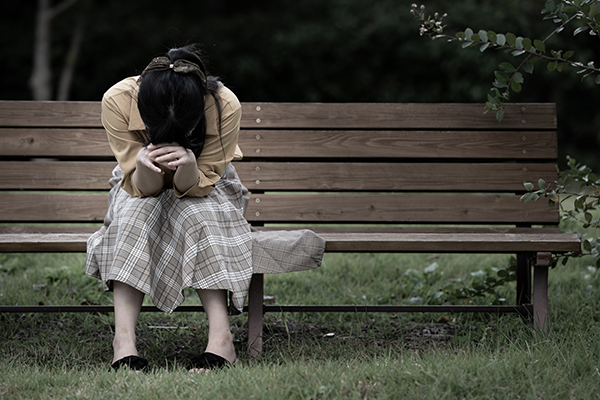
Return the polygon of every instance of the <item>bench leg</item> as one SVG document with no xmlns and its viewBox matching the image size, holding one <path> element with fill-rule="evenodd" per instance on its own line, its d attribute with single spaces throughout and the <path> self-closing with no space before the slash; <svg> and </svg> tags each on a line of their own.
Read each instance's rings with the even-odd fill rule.
<svg viewBox="0 0 600 400">
<path fill-rule="evenodd" d="M 531 304 L 531 288 L 532 284 L 531 279 L 531 266 L 529 254 L 525 253 L 518 253 L 516 256 L 516 290 L 517 294 L 516 305 Z"/>
<path fill-rule="evenodd" d="M 533 324 L 536 331 L 540 333 L 548 333 L 548 271 L 551 264 L 551 253 L 541 252 L 537 254 L 536 264 L 534 268 L 533 297 Z"/>
<path fill-rule="evenodd" d="M 253 359 L 259 356 L 262 351 L 263 317 L 264 276 L 263 274 L 253 274 L 249 290 L 248 299 L 248 352 L 251 358 Z"/>
</svg>

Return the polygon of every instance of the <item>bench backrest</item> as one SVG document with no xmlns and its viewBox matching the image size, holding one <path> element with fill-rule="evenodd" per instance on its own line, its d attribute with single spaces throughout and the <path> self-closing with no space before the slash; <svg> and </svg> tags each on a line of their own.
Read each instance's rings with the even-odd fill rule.
<svg viewBox="0 0 600 400">
<path fill-rule="evenodd" d="M 252 193 L 247 219 L 254 225 L 278 224 L 330 226 L 335 231 L 341 225 L 476 225 L 513 226 L 556 225 L 559 215 L 543 201 L 524 204 L 518 199 L 524 191 L 523 181 L 556 180 L 557 145 L 555 104 L 515 104 L 506 106 L 505 121 L 497 122 L 493 113 L 484 114 L 481 104 L 346 104 L 244 103 L 240 144 L 245 160 L 234 163 L 242 180 Z M 103 219 L 107 206 L 106 193 L 112 168 L 116 165 L 100 122 L 100 104 L 96 102 L 46 102 L 0 101 L 0 222 L 11 226 L 0 226 L 4 231 L 55 230 L 55 224 L 63 224 L 62 231 L 92 231 Z M 44 228 L 37 225 L 49 223 L 53 226 Z"/>
</svg>

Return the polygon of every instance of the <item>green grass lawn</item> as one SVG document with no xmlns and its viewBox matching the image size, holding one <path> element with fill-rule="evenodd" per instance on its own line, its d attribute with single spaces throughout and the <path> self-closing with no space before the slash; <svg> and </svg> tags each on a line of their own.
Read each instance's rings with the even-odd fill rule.
<svg viewBox="0 0 600 400">
<path fill-rule="evenodd" d="M 189 376 L 184 366 L 187 357 L 204 349 L 207 323 L 204 314 L 182 313 L 146 313 L 141 316 L 138 331 L 139 351 L 151 361 L 152 371 L 147 374 L 134 374 L 127 371 L 111 372 L 112 314 L 0 314 L 0 399 L 26 398 L 235 399 L 374 399 L 591 399 L 600 397 L 600 335 L 597 323 L 600 317 L 600 275 L 587 259 L 575 259 L 550 271 L 549 285 L 551 325 L 549 334 L 539 337 L 516 315 L 455 314 L 311 313 L 266 314 L 265 348 L 260 360 L 251 360 L 245 355 L 246 315 L 230 317 L 240 359 L 235 368 L 202 376 Z M 470 286 L 508 265 L 510 256 L 468 255 L 327 254 L 322 267 L 317 270 L 266 277 L 266 292 L 278 304 L 437 304 L 444 301 L 465 302 L 446 296 L 453 289 Z M 98 281 L 84 275 L 84 254 L 0 254 L 0 304 L 50 304 L 112 303 L 112 296 L 103 292 Z M 514 284 L 509 284 L 486 297 L 471 300 L 476 303 L 514 301 Z M 186 304 L 199 303 L 191 291 Z"/>
</svg>

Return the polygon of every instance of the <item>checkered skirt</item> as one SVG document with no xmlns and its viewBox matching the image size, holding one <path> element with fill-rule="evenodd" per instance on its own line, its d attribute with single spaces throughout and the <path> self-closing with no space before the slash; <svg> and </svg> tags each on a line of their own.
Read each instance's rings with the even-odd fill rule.
<svg viewBox="0 0 600 400">
<path fill-rule="evenodd" d="M 112 290 L 112 282 L 116 280 L 125 283 L 150 296 L 157 308 L 170 313 L 184 301 L 184 289 L 190 287 L 196 289 L 226 290 L 230 292 L 230 310 L 239 312 L 243 307 L 248 290 L 252 273 L 271 273 L 296 271 L 314 268 L 320 266 L 325 244 L 324 240 L 310 231 L 252 232 L 243 216 L 248 203 L 248 191 L 241 183 L 233 166 L 229 165 L 211 193 L 201 198 L 177 198 L 172 189 L 165 190 L 155 197 L 137 198 L 129 194 L 118 185 L 123 175 L 119 166 L 114 169 L 109 198 L 109 208 L 102 228 L 88 238 L 86 273 L 102 280 L 105 290 Z"/>
</svg>

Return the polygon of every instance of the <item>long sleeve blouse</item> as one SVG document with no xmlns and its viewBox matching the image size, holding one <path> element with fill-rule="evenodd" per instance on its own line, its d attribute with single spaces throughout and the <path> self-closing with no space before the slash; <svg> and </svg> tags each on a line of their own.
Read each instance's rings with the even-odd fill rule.
<svg viewBox="0 0 600 400">
<path fill-rule="evenodd" d="M 217 98 L 220 103 L 222 112 L 220 133 L 218 127 L 218 114 L 213 95 L 207 95 L 205 100 L 206 134 L 204 147 L 197 161 L 199 176 L 198 182 L 185 192 L 179 192 L 172 182 L 174 171 L 161 167 L 163 179 L 163 189 L 172 187 L 177 197 L 201 197 L 210 193 L 230 162 L 242 158 L 242 153 L 237 144 L 241 117 L 241 106 L 235 94 L 225 86 L 221 86 L 216 92 Z M 136 187 L 133 177 L 136 167 L 136 157 L 139 151 L 144 145 L 146 136 L 145 131 L 145 126 L 138 110 L 137 99 L 138 86 L 137 77 L 131 77 L 118 82 L 105 93 L 102 100 L 102 123 L 108 136 L 108 142 L 124 174 L 121 184 L 122 188 L 134 197 L 148 197 Z"/>
</svg>

